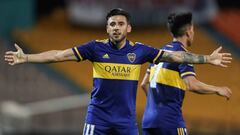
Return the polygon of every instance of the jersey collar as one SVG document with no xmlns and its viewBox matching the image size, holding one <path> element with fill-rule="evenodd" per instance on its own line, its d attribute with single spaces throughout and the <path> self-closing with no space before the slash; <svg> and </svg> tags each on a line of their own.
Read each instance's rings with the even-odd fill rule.
<svg viewBox="0 0 240 135">
<path fill-rule="evenodd" d="M 172 41 L 172 44 L 175 44 L 181 46 L 181 48 L 182 48 L 186 51 L 188 51 L 181 42 L 177 41 Z"/>
<path fill-rule="evenodd" d="M 108 39 L 108 44 L 112 49 L 117 50 L 124 50 L 128 48 L 130 47 L 128 46 L 132 46 L 129 44 L 129 40 L 126 40 L 126 42 L 123 48 L 120 49 L 116 48 L 116 46 L 112 43 L 110 39 Z"/>
</svg>

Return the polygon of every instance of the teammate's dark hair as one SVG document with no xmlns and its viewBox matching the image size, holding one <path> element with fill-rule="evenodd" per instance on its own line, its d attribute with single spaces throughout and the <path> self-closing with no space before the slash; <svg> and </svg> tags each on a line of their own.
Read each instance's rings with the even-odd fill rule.
<svg viewBox="0 0 240 135">
<path fill-rule="evenodd" d="M 116 15 L 122 15 L 126 17 L 128 23 L 130 23 L 130 18 L 131 18 L 129 13 L 126 11 L 120 8 L 114 8 L 116 9 L 112 9 L 107 15 L 106 18 L 107 22 L 109 18 Z"/>
<path fill-rule="evenodd" d="M 180 13 L 172 13 L 168 16 L 168 20 L 167 24 L 169 29 L 175 38 L 176 37 L 180 37 L 184 35 L 187 29 L 187 25 L 188 26 L 192 24 L 192 13 L 190 12 L 184 12 Z"/>
</svg>

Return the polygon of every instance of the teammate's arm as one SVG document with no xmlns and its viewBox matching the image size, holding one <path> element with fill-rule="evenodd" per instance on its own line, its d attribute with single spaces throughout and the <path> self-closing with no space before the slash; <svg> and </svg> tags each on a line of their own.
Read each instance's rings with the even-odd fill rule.
<svg viewBox="0 0 240 135">
<path fill-rule="evenodd" d="M 37 54 L 25 54 L 21 48 L 16 44 L 15 43 L 15 47 L 17 50 L 16 52 L 10 51 L 6 52 L 5 55 L 5 61 L 6 61 L 9 63 L 7 64 L 14 65 L 28 62 L 31 63 L 51 63 L 55 62 L 70 61 L 77 61 L 77 59 L 72 49 L 60 50 L 53 50 L 44 52 Z"/>
<path fill-rule="evenodd" d="M 231 54 L 229 53 L 220 53 L 220 49 L 221 51 L 222 47 L 220 47 L 213 51 L 214 52 L 210 55 L 200 55 L 187 52 L 182 51 L 170 52 L 164 52 L 160 61 L 167 62 L 187 63 L 198 64 L 202 64 L 206 63 L 223 67 L 227 67 L 228 66 L 224 64 L 231 63 Z"/>
<path fill-rule="evenodd" d="M 187 87 L 187 90 L 200 94 L 216 94 L 220 96 L 226 97 L 228 99 L 230 98 L 232 94 L 231 90 L 227 87 L 219 87 L 211 85 L 206 84 L 198 80 L 197 80 L 195 76 L 188 76 L 183 79 Z"/>
<path fill-rule="evenodd" d="M 147 96 L 148 92 L 149 82 L 149 78 L 150 74 L 148 73 L 149 72 L 145 73 L 145 75 L 141 83 L 141 87 L 143 90 L 146 96 Z"/>
</svg>

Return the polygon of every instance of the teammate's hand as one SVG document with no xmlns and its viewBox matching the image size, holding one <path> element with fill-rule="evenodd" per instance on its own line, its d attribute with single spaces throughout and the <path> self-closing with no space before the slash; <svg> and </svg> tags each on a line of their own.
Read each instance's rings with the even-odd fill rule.
<svg viewBox="0 0 240 135">
<path fill-rule="evenodd" d="M 223 47 L 220 47 L 215 50 L 213 52 L 209 57 L 208 61 L 210 62 L 208 63 L 215 65 L 223 67 L 227 67 L 227 65 L 225 64 L 231 63 L 232 57 L 231 58 L 231 53 L 220 53 L 220 52 L 222 48 Z"/>
<path fill-rule="evenodd" d="M 217 94 L 219 95 L 227 98 L 227 100 L 229 100 L 232 94 L 232 91 L 227 87 L 218 87 L 218 91 Z"/>
<path fill-rule="evenodd" d="M 14 65 L 23 63 L 27 61 L 27 57 L 24 53 L 22 49 L 15 43 L 15 47 L 17 50 L 16 52 L 10 51 L 6 52 L 4 58 L 5 56 L 5 61 L 9 63 L 7 64 Z"/>
</svg>

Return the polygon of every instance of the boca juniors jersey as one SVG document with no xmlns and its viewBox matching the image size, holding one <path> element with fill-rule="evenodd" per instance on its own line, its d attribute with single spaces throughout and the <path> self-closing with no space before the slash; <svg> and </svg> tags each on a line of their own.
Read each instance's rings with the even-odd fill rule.
<svg viewBox="0 0 240 135">
<path fill-rule="evenodd" d="M 181 128 L 186 127 L 185 123 L 183 118 L 181 109 L 184 98 L 186 87 L 185 82 L 184 84 L 183 78 L 189 76 L 195 76 L 193 65 L 189 64 L 181 64 L 175 63 L 161 62 L 157 65 L 151 64 L 147 72 L 151 73 L 150 74 L 150 84 L 145 112 L 143 118 L 142 127 L 145 128 Z M 187 51 L 180 42 L 175 41 L 171 43 L 164 46 L 162 50 L 171 52 L 172 51 Z"/>
<path fill-rule="evenodd" d="M 116 126 L 120 127 L 131 126 L 136 126 L 136 96 L 138 80 L 139 78 L 141 65 L 146 62 L 159 63 L 163 53 L 163 51 L 144 45 L 140 43 L 133 43 L 127 40 L 125 45 L 122 49 L 117 49 L 112 42 L 108 39 L 104 40 L 95 40 L 80 46 L 72 48 L 76 57 L 77 57 L 79 62 L 87 59 L 92 62 L 93 66 L 93 88 L 91 94 L 91 100 L 89 104 L 86 118 L 86 122 L 90 124 L 94 124 L 108 126 Z"/>
</svg>

